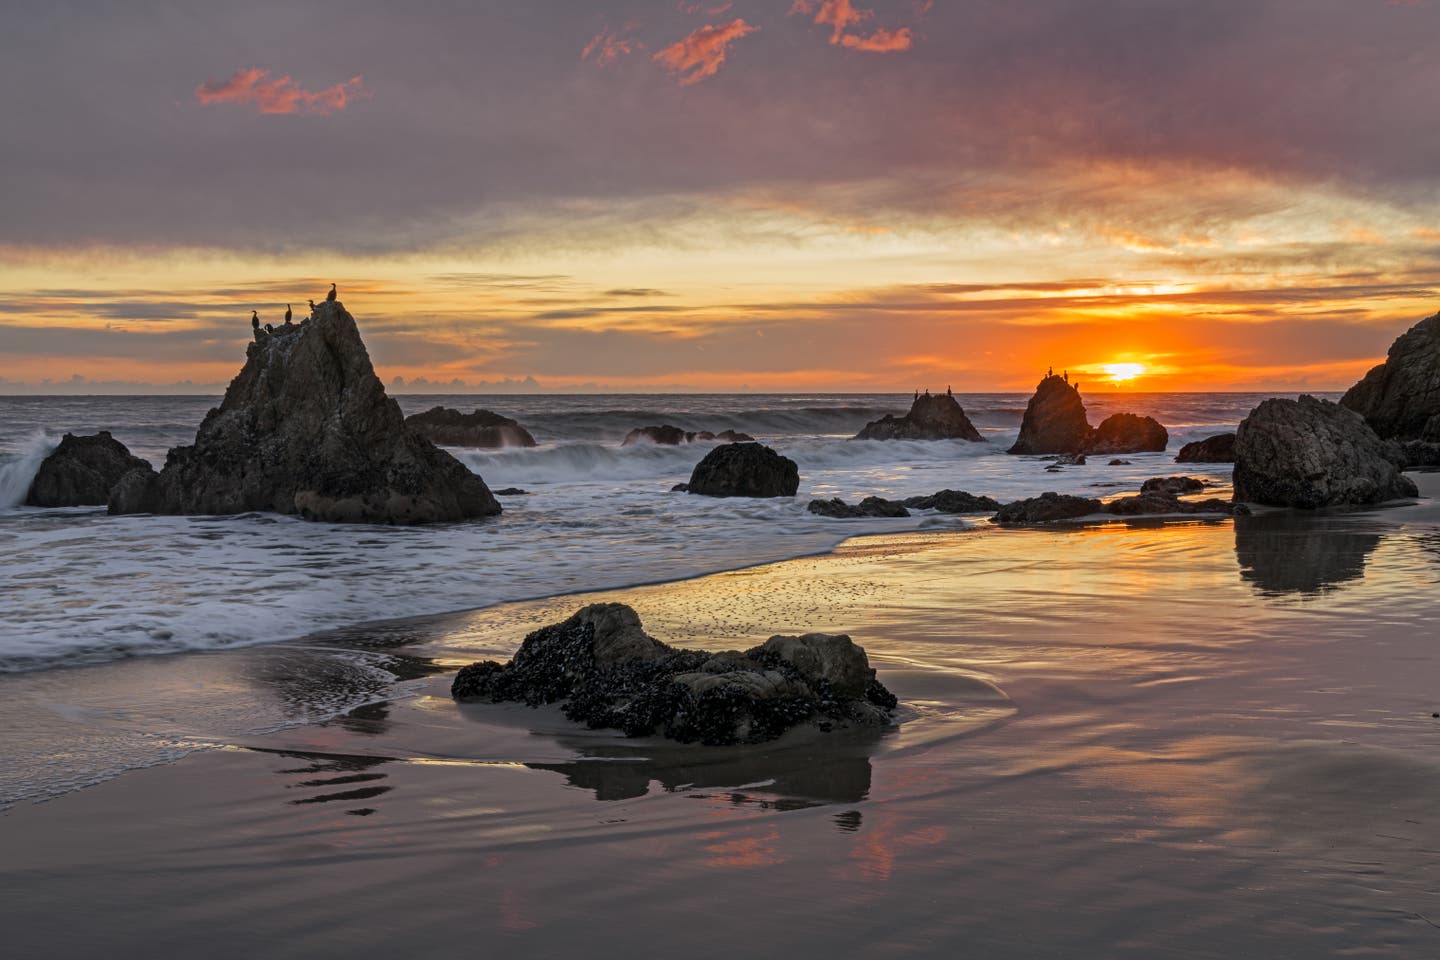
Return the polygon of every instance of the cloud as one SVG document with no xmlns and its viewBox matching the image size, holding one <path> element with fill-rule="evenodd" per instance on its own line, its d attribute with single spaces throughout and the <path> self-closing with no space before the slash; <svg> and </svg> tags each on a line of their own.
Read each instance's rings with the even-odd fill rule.
<svg viewBox="0 0 1440 960">
<path fill-rule="evenodd" d="M 760 29 L 738 18 L 725 25 L 707 25 L 699 28 L 680 41 L 658 52 L 653 59 L 663 64 L 678 80 L 681 85 L 690 85 L 714 75 L 725 61 L 730 43 Z"/>
<path fill-rule="evenodd" d="M 909 50 L 913 40 L 912 31 L 907 27 L 894 30 L 879 27 L 867 37 L 850 31 L 874 16 L 874 10 L 855 7 L 850 0 L 794 0 L 789 15 L 813 15 L 813 23 L 831 26 L 832 34 L 829 43 L 851 49 L 872 52 L 891 52 Z M 929 12 L 930 4 L 917 7 L 917 16 Z"/>
<path fill-rule="evenodd" d="M 644 44 L 636 39 L 624 36 L 619 32 L 603 30 L 586 44 L 581 53 L 581 60 L 591 60 L 599 66 L 611 66 L 624 57 L 644 48 Z"/>
<path fill-rule="evenodd" d="M 195 97 L 201 105 L 232 103 L 253 106 L 262 114 L 285 114 L 308 113 L 325 115 L 344 110 L 354 98 L 368 95 L 360 75 L 320 91 L 305 91 L 289 75 L 272 80 L 269 70 L 249 68 L 237 70 L 224 82 L 208 80 L 196 88 Z"/>
<path fill-rule="evenodd" d="M 721 16 L 733 8 L 733 2 L 724 2 L 711 6 L 707 6 L 698 0 L 680 0 L 676 8 L 681 12 L 688 14 L 702 13 L 709 16 Z"/>
<path fill-rule="evenodd" d="M 892 52 L 908 50 L 912 44 L 912 33 L 910 28 L 901 28 L 895 31 L 880 28 L 868 37 L 851 34 L 841 36 L 841 45 L 847 48 L 872 52 Z"/>
</svg>

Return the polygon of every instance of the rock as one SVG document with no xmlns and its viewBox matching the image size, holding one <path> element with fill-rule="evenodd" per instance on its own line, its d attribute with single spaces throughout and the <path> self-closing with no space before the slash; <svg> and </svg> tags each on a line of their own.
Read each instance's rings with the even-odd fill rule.
<svg viewBox="0 0 1440 960">
<path fill-rule="evenodd" d="M 996 523 L 1009 525 L 1045 523 L 1076 518 L 1102 512 L 1102 502 L 1093 499 L 1047 492 L 1038 497 L 1010 503 L 1003 506 L 992 519 Z"/>
<path fill-rule="evenodd" d="M 508 447 L 535 447 L 536 442 L 528 430 L 515 420 L 483 409 L 477 409 L 470 414 L 463 414 L 453 409 L 438 406 L 406 418 L 405 422 L 433 443 L 453 447 L 499 448 Z"/>
<path fill-rule="evenodd" d="M 1061 376 L 1049 375 L 1040 382 L 1026 409 L 1018 438 L 1008 451 L 1012 454 L 1034 454 L 1077 453 L 1083 451 L 1092 433 L 1078 390 Z"/>
<path fill-rule="evenodd" d="M 968 418 L 956 400 L 948 394 L 932 396 L 928 393 L 915 399 L 909 412 L 903 417 L 888 415 L 867 425 L 853 438 L 861 440 L 890 440 L 895 439 L 920 440 L 961 439 L 978 443 L 984 439 Z"/>
<path fill-rule="evenodd" d="M 1405 464 L 1405 469 L 1413 469 L 1417 468 L 1427 470 L 1431 468 L 1440 467 L 1440 443 L 1421 440 L 1411 440 L 1399 444 Z"/>
<path fill-rule="evenodd" d="M 1201 492 L 1206 488 L 1206 483 L 1196 478 L 1185 476 L 1174 476 L 1162 478 L 1151 478 L 1144 481 L 1141 487 L 1141 493 L 1159 493 L 1173 497 Z"/>
<path fill-rule="evenodd" d="M 1181 501 L 1176 496 L 1160 491 L 1148 491 L 1136 496 L 1119 498 L 1104 505 L 1104 512 L 1121 516 L 1132 516 L 1166 514 L 1211 514 L 1230 515 L 1236 511 L 1233 502 L 1213 498 L 1202 501 Z"/>
<path fill-rule="evenodd" d="M 1233 463 L 1235 459 L 1235 433 L 1226 433 L 1185 444 L 1179 450 L 1175 459 L 1178 462 L 1215 463 Z"/>
<path fill-rule="evenodd" d="M 724 444 L 711 450 L 694 468 L 688 486 L 687 493 L 718 497 L 779 497 L 795 495 L 799 485 L 798 468 L 795 462 L 756 442 Z"/>
<path fill-rule="evenodd" d="M 776 636 L 749 651 L 713 653 L 672 648 L 646 635 L 634 610 L 619 604 L 587 606 L 562 623 L 545 627 L 528 635 L 509 664 L 486 661 L 463 668 L 452 683 L 452 695 L 457 701 L 522 702 L 535 706 L 559 702 L 566 717 L 591 728 L 618 728 L 630 737 L 657 735 L 680 741 L 717 745 L 765 742 L 800 724 L 811 724 L 820 731 L 842 726 L 877 727 L 888 725 L 897 701 L 876 677 L 863 650 L 846 635 Z"/>
<path fill-rule="evenodd" d="M 1000 509 L 1001 504 L 992 498 L 981 496 L 974 496 L 966 492 L 946 489 L 931 495 L 911 497 L 901 501 L 905 507 L 913 509 L 933 509 L 939 512 L 951 514 L 992 513 Z"/>
<path fill-rule="evenodd" d="M 519 488 L 511 487 L 493 491 L 494 495 L 499 496 L 522 496 L 529 495 L 529 491 Z"/>
<path fill-rule="evenodd" d="M 650 443 L 660 445 L 678 445 L 700 441 L 753 442 L 754 438 L 747 434 L 728 429 L 717 433 L 706 431 L 685 431 L 678 427 L 667 425 L 660 425 L 633 429 L 629 431 L 622 442 L 622 446 L 630 446 L 643 443 Z"/>
<path fill-rule="evenodd" d="M 108 504 L 113 489 L 124 475 L 135 469 L 150 470 L 149 462 L 130 454 L 128 449 L 108 432 L 102 431 L 93 436 L 77 436 L 66 432 L 59 444 L 42 462 L 28 490 L 25 502 L 27 506 L 46 507 L 95 506 Z"/>
<path fill-rule="evenodd" d="M 670 488 L 670 492 L 688 492 L 689 488 L 689 483 L 677 483 Z"/>
<path fill-rule="evenodd" d="M 1312 509 L 1329 506 L 1370 504 L 1419 494 L 1413 481 L 1403 475 L 1391 457 L 1400 457 L 1400 452 L 1384 444 L 1359 414 L 1340 405 L 1306 395 L 1294 400 L 1276 398 L 1263 401 L 1241 424 L 1236 434 L 1234 480 L 1236 501 Z"/>
<path fill-rule="evenodd" d="M 1107 465 L 1112 466 L 1132 465 L 1132 461 L 1117 458 L 1109 461 Z"/>
<path fill-rule="evenodd" d="M 1115 454 L 1162 451 L 1166 449 L 1169 437 L 1165 428 L 1152 417 L 1125 413 L 1117 413 L 1107 418 L 1097 427 L 1087 443 L 1086 452 L 1094 454 Z"/>
<path fill-rule="evenodd" d="M 1394 341 L 1389 349 L 1386 361 L 1372 369 L 1341 398 L 1341 405 L 1360 414 L 1381 439 L 1440 441 L 1440 312 L 1421 321 Z"/>
<path fill-rule="evenodd" d="M 222 404 L 204 418 L 193 445 L 173 448 L 160 474 L 125 475 L 110 502 L 111 513 L 228 514 L 265 510 L 331 522 L 414 523 L 482 517 L 499 513 L 502 509 L 482 480 L 406 424 L 397 404 L 385 394 L 352 317 L 338 301 L 323 301 L 309 319 L 283 335 L 265 336 L 248 346 L 246 364 L 229 386 Z"/>
<path fill-rule="evenodd" d="M 829 500 L 812 500 L 806 508 L 810 513 L 833 518 L 904 518 L 910 516 L 909 511 L 900 503 L 872 496 L 864 499 L 857 505 L 852 506 L 839 498 L 833 498 Z"/>
<path fill-rule="evenodd" d="M 705 439 L 711 439 L 734 443 L 749 442 L 754 442 L 755 438 L 748 434 L 730 429 L 726 429 Z"/>
</svg>

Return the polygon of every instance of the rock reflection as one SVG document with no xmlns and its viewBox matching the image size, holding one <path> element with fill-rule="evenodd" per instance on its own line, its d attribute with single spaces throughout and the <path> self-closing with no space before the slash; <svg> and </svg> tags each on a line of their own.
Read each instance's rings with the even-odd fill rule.
<svg viewBox="0 0 1440 960">
<path fill-rule="evenodd" d="M 388 762 L 391 758 L 250 748 L 257 752 L 274 754 L 280 757 L 305 761 L 305 765 L 281 768 L 275 772 L 286 777 L 302 776 L 307 778 L 284 784 L 286 789 L 307 791 L 306 795 L 287 800 L 290 805 L 305 806 L 340 802 L 345 803 L 370 800 L 390 792 L 394 787 L 378 783 L 389 778 L 387 773 L 367 772 Z M 372 806 L 347 810 L 347 815 L 368 816 L 378 812 Z M 352 787 L 336 791 L 335 787 Z M 324 792 L 307 793 L 316 790 Z"/>
<path fill-rule="evenodd" d="M 1264 595 L 1317 594 L 1342 584 L 1363 579 L 1368 558 L 1380 543 L 1380 535 L 1360 526 L 1353 517 L 1304 515 L 1291 512 L 1275 512 L 1255 516 L 1235 518 L 1236 552 L 1242 578 Z"/>
</svg>

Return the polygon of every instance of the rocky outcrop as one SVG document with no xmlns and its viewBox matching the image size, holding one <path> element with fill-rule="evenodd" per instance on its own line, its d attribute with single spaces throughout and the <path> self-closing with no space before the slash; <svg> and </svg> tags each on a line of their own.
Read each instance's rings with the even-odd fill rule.
<svg viewBox="0 0 1440 960">
<path fill-rule="evenodd" d="M 1013 454 L 1055 454 L 1078 453 L 1085 449 L 1092 431 L 1087 419 L 1084 405 L 1077 389 L 1064 378 L 1052 374 L 1042 380 L 1027 405 L 1018 438 L 1007 452 Z"/>
<path fill-rule="evenodd" d="M 1186 476 L 1175 476 L 1160 478 L 1151 478 L 1144 481 L 1141 487 L 1141 494 L 1156 493 L 1172 497 L 1202 492 L 1206 487 L 1206 483 L 1199 479 Z"/>
<path fill-rule="evenodd" d="M 1214 514 L 1227 516 L 1240 512 L 1249 513 L 1244 505 L 1214 498 L 1201 501 L 1187 501 L 1178 499 L 1175 495 L 1159 491 L 1149 491 L 1136 496 L 1118 498 L 1104 505 L 1104 513 L 1121 516 Z"/>
<path fill-rule="evenodd" d="M 1428 470 L 1432 468 L 1440 467 L 1440 443 L 1421 440 L 1410 440 L 1399 444 L 1403 458 L 1405 470 L 1419 468 Z"/>
<path fill-rule="evenodd" d="M 110 501 L 111 513 L 231 514 L 250 511 L 270 511 L 330 522 L 416 523 L 481 517 L 500 513 L 500 505 L 480 478 L 405 424 L 403 415 L 376 376 L 354 320 L 338 301 L 326 301 L 291 332 L 260 333 L 248 348 L 246 363 L 229 387 L 221 405 L 204 418 L 193 445 L 173 448 L 161 473 L 134 470 L 122 479 Z"/>
<path fill-rule="evenodd" d="M 1401 454 L 1382 441 L 1358 413 L 1339 405 L 1306 395 L 1294 400 L 1274 398 L 1262 402 L 1241 424 L 1236 435 L 1234 481 L 1236 501 L 1310 509 L 1329 506 L 1370 504 L 1417 495 L 1415 484 L 1401 473 L 1395 461 Z"/>
<path fill-rule="evenodd" d="M 889 414 L 879 420 L 868 423 L 853 439 L 862 440 L 928 440 L 961 439 L 978 443 L 984 439 L 965 414 L 958 402 L 949 394 L 933 396 L 927 393 L 915 398 L 908 413 L 900 418 Z"/>
<path fill-rule="evenodd" d="M 27 492 L 25 505 L 40 507 L 101 506 L 108 504 L 113 489 L 125 474 L 134 470 L 151 470 L 149 462 L 130 454 L 128 449 L 108 432 L 102 431 L 95 435 L 81 436 L 65 433 L 59 445 L 42 462 Z"/>
<path fill-rule="evenodd" d="M 477 409 L 470 414 L 462 414 L 458 410 L 438 406 L 406 418 L 406 423 L 433 443 L 446 446 L 483 448 L 536 447 L 535 438 L 516 420 L 482 409 Z"/>
<path fill-rule="evenodd" d="M 728 429 L 715 433 L 708 431 L 686 431 L 671 425 L 659 425 L 633 429 L 628 432 L 621 445 L 626 446 L 647 443 L 659 445 L 678 445 L 700 441 L 753 442 L 754 438 L 747 434 Z"/>
<path fill-rule="evenodd" d="M 1046 523 L 1064 520 L 1069 520 L 1102 512 L 1103 506 L 1100 500 L 1060 494 L 1047 491 L 1040 496 L 1003 505 L 991 521 L 1004 525 L 1017 525 Z"/>
<path fill-rule="evenodd" d="M 1389 349 L 1386 361 L 1371 370 L 1342 397 L 1341 405 L 1360 414 L 1381 439 L 1440 441 L 1440 312 L 1417 324 L 1395 341 Z"/>
<path fill-rule="evenodd" d="M 827 500 L 812 500 L 807 507 L 808 512 L 822 516 L 834 518 L 903 518 L 911 516 L 903 504 L 873 496 L 864 498 L 858 505 L 850 505 L 838 497 Z"/>
<path fill-rule="evenodd" d="M 1174 461 L 1184 463 L 1190 462 L 1199 463 L 1233 463 L 1235 459 L 1235 433 L 1226 433 L 1185 444 L 1178 451 Z"/>
<path fill-rule="evenodd" d="M 973 495 L 966 492 L 946 489 L 931 495 L 919 496 L 907 498 L 902 502 L 905 507 L 912 509 L 932 509 L 942 513 L 955 514 L 992 513 L 1000 509 L 1001 504 L 993 498 Z"/>
<path fill-rule="evenodd" d="M 714 653 L 673 648 L 647 635 L 633 609 L 618 603 L 587 606 L 565 621 L 530 633 L 508 665 L 488 660 L 461 669 L 452 685 L 452 697 L 461 701 L 560 704 L 566 717 L 593 729 L 615 728 L 632 737 L 658 735 L 682 742 L 721 745 L 766 742 L 803 723 L 827 731 L 839 726 L 882 727 L 889 724 L 897 700 L 876 677 L 862 648 L 844 635 L 777 636 L 744 652 Z"/>
<path fill-rule="evenodd" d="M 1168 431 L 1152 417 L 1125 413 L 1117 413 L 1107 418 L 1094 430 L 1085 447 L 1087 453 L 1105 455 L 1164 451 L 1168 444 Z"/>
<path fill-rule="evenodd" d="M 756 442 L 726 444 L 714 448 L 695 467 L 687 486 L 687 493 L 716 497 L 750 497 L 761 498 L 794 496 L 798 489 L 798 468 L 795 462 Z"/>
</svg>

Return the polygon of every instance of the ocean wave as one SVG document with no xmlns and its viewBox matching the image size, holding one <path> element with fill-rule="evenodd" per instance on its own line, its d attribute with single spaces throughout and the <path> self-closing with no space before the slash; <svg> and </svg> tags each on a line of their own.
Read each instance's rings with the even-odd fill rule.
<svg viewBox="0 0 1440 960">
<path fill-rule="evenodd" d="M 21 505 L 25 499 L 42 462 L 60 442 L 42 431 L 36 431 L 19 445 L 17 451 L 0 464 L 0 509 L 8 509 Z"/>
</svg>

